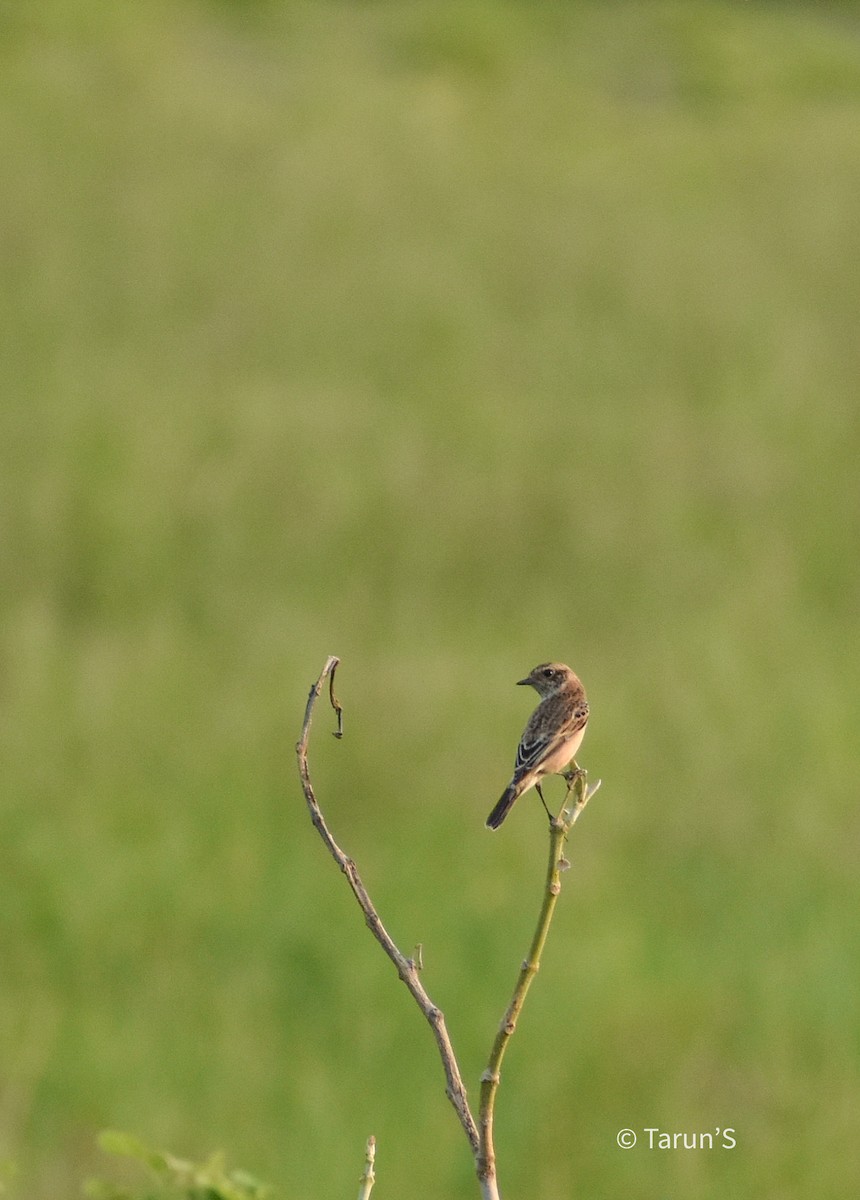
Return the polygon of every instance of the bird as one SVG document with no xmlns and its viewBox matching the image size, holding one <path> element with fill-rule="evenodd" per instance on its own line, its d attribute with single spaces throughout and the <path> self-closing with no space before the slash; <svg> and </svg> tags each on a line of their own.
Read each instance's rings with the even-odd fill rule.
<svg viewBox="0 0 860 1200">
<path fill-rule="evenodd" d="M 589 707 L 583 686 L 577 675 L 564 663 L 548 662 L 537 665 L 525 678 L 518 681 L 518 686 L 532 686 L 542 699 L 528 721 L 517 749 L 514 771 L 510 783 L 486 820 L 487 828 L 498 829 L 516 800 L 534 786 L 551 820 L 539 781 L 549 774 L 565 774 L 565 769 L 574 758 L 584 736 L 589 716 Z"/>
</svg>

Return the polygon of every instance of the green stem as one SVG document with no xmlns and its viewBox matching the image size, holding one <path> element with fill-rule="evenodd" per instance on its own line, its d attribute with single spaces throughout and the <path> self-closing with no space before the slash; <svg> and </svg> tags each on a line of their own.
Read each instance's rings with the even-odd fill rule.
<svg viewBox="0 0 860 1200">
<path fill-rule="evenodd" d="M 360 1187 L 358 1196 L 358 1200 L 369 1200 L 370 1195 L 375 1181 L 374 1165 L 375 1159 L 375 1137 L 371 1136 L 366 1143 L 366 1149 L 365 1166 L 360 1181 Z"/>
<path fill-rule="evenodd" d="M 478 1126 L 480 1140 L 477 1161 L 479 1179 L 495 1179 L 495 1153 L 493 1135 L 495 1103 L 500 1081 L 501 1065 L 531 983 L 538 970 L 561 886 L 561 871 L 567 867 L 563 852 L 570 830 L 588 801 L 600 785 L 587 789 L 585 772 L 578 772 L 569 783 L 567 799 L 560 813 L 550 824 L 549 852 L 545 887 L 537 924 L 527 956 L 522 964 L 514 991 L 493 1043 L 487 1067 L 481 1079 L 480 1104 Z"/>
</svg>

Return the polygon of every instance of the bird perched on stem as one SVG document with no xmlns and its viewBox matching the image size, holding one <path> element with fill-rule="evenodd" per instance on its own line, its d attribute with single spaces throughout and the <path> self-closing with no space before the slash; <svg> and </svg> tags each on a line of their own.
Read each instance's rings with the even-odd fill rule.
<svg viewBox="0 0 860 1200">
<path fill-rule="evenodd" d="M 486 825 L 492 829 L 498 828 L 517 799 L 534 786 L 548 814 L 552 818 L 541 791 L 540 780 L 549 774 L 565 774 L 565 769 L 573 759 L 582 741 L 588 721 L 589 709 L 583 685 L 575 673 L 566 664 L 549 662 L 535 667 L 528 676 L 517 683 L 534 687 L 542 699 L 528 721 L 517 750 L 514 772 L 509 785 L 487 818 Z"/>
</svg>

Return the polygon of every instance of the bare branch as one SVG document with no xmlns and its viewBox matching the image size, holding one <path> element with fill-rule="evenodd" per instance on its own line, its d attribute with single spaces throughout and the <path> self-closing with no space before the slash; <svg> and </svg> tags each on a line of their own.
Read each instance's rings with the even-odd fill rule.
<svg viewBox="0 0 860 1200">
<path fill-rule="evenodd" d="M 307 756 L 310 727 L 315 703 L 328 675 L 330 701 L 338 717 L 337 737 L 342 735 L 342 709 L 334 694 L 334 674 L 340 660 L 335 656 L 329 656 L 319 678 L 310 691 L 301 736 L 296 748 L 301 783 L 312 821 L 327 848 L 345 876 L 364 915 L 365 922 L 393 964 L 400 978 L 411 994 L 431 1027 L 442 1062 L 446 1080 L 446 1093 L 455 1111 L 477 1160 L 479 1149 L 478 1129 L 468 1105 L 466 1092 L 442 1012 L 433 1002 L 420 981 L 420 955 L 411 960 L 403 955 L 385 928 L 367 892 L 354 861 L 345 854 L 333 837 L 319 807 L 310 778 Z"/>
<path fill-rule="evenodd" d="M 565 803 L 559 815 L 550 822 L 549 855 L 545 890 L 536 928 L 527 957 L 522 964 L 512 997 L 494 1040 L 487 1067 L 481 1079 L 479 1126 L 480 1143 L 476 1160 L 478 1179 L 496 1181 L 495 1154 L 493 1134 L 495 1102 L 500 1080 L 501 1064 L 514 1031 L 530 985 L 538 970 L 561 885 L 561 872 L 569 865 L 563 856 L 564 846 L 573 825 L 590 799 L 600 786 L 600 782 L 588 789 L 585 772 L 577 769 L 568 777 L 568 788 Z"/>
</svg>

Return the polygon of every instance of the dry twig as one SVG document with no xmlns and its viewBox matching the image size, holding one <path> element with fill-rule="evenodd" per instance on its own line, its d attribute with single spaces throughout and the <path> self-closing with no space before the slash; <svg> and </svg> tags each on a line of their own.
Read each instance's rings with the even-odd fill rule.
<svg viewBox="0 0 860 1200">
<path fill-rule="evenodd" d="M 456 1112 L 473 1152 L 477 1155 L 479 1142 L 477 1127 L 468 1105 L 466 1093 L 442 1012 L 433 1002 L 420 981 L 418 962 L 402 954 L 384 926 L 364 885 L 354 861 L 346 855 L 332 836 L 315 797 L 308 769 L 307 746 L 314 704 L 319 695 L 326 676 L 330 677 L 330 695 L 332 703 L 338 713 L 338 732 L 342 734 L 342 711 L 334 696 L 334 674 L 340 659 L 330 655 L 322 673 L 310 692 L 301 736 L 296 748 L 303 790 L 313 823 L 346 878 L 372 933 L 389 958 L 430 1025 L 436 1041 L 446 1078 L 446 1093 Z"/>
</svg>

